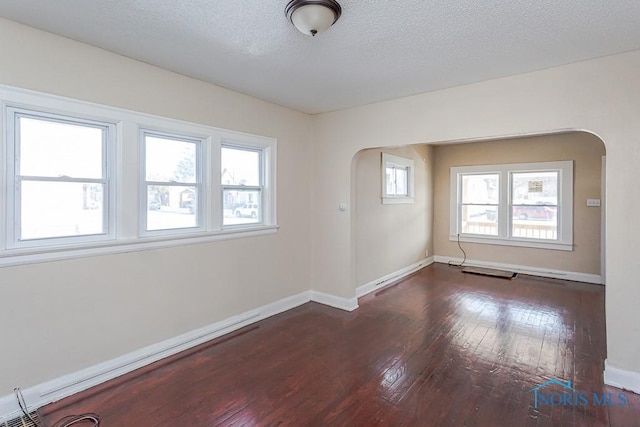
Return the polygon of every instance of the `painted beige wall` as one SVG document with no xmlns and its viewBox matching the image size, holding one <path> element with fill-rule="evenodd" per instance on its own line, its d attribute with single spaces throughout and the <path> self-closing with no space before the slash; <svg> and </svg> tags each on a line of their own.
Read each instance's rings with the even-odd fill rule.
<svg viewBox="0 0 640 427">
<path fill-rule="evenodd" d="M 0 319 L 2 342 L 17 350 L 0 352 L 0 396 L 8 395 L 15 386 L 26 387 L 62 376 L 277 300 L 310 289 L 310 175 L 311 152 L 309 148 L 311 121 L 309 116 L 38 30 L 0 19 L 0 83 L 203 124 L 278 138 L 278 222 L 282 228 L 274 235 L 126 254 L 110 255 L 0 269 Z"/>
<path fill-rule="evenodd" d="M 640 259 L 637 255 L 637 243 L 640 239 L 640 228 L 636 226 L 636 218 L 640 208 L 640 196 L 635 180 L 640 162 L 640 102 L 640 50 L 627 53 L 460 87 L 314 116 L 314 164 L 312 224 L 313 228 L 312 257 L 312 289 L 346 297 L 353 297 L 356 285 L 356 261 L 350 215 L 336 210 L 337 204 L 351 201 L 351 161 L 361 149 L 385 146 L 401 146 L 420 143 L 456 142 L 481 138 L 495 138 L 570 130 L 588 130 L 601 137 L 607 147 L 607 199 L 606 272 L 607 294 L 606 303 L 608 362 L 611 366 L 640 373 L 640 325 L 634 321 L 637 303 L 640 299 Z"/>
<path fill-rule="evenodd" d="M 640 231 L 635 225 L 640 203 L 635 179 L 640 158 L 640 102 L 640 51 L 459 87 L 311 117 L 56 36 L 0 19 L 0 83 L 231 129 L 278 138 L 278 212 L 281 228 L 277 235 L 185 247 L 0 269 L 0 321 L 4 342 L 13 344 L 20 352 L 0 354 L 0 394 L 18 385 L 25 387 L 81 369 L 271 301 L 311 288 L 339 296 L 354 297 L 357 282 L 352 183 L 352 160 L 360 149 L 543 133 L 569 129 L 586 129 L 599 135 L 607 145 L 607 330 L 608 360 L 611 365 L 640 373 L 640 327 L 633 319 L 640 296 L 640 258 L 636 257 Z M 345 213 L 336 209 L 341 202 L 349 206 Z"/>
<path fill-rule="evenodd" d="M 435 172 L 434 184 L 434 243 L 435 253 L 442 256 L 463 257 L 456 242 L 449 239 L 450 214 L 450 168 L 456 166 L 574 160 L 574 251 L 563 251 L 468 243 L 462 244 L 469 259 L 504 263 L 600 275 L 600 243 L 601 225 L 600 208 L 586 207 L 586 198 L 601 199 L 601 159 L 605 152 L 605 147 L 601 140 L 592 134 L 581 132 L 465 144 L 435 146 L 434 155 Z"/>
<path fill-rule="evenodd" d="M 433 209 L 432 205 L 433 195 L 433 146 L 416 146 L 388 149 L 373 149 L 361 151 L 356 157 L 355 202 L 356 266 L 356 285 L 363 285 L 425 259 L 427 251 L 433 255 Z M 414 204 L 381 204 L 382 179 L 381 174 L 381 156 L 382 152 L 414 160 Z"/>
</svg>

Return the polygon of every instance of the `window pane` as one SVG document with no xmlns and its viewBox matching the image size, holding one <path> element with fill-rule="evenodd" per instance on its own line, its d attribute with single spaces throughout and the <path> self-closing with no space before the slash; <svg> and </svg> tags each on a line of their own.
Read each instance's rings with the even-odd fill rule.
<svg viewBox="0 0 640 427">
<path fill-rule="evenodd" d="M 557 240 L 558 222 L 557 212 L 558 194 L 558 172 L 534 172 L 512 173 L 512 237 L 549 240 Z"/>
<path fill-rule="evenodd" d="M 498 210 L 497 206 L 485 205 L 463 205 L 461 211 L 461 232 L 465 234 L 473 234 L 497 236 L 498 234 Z"/>
<path fill-rule="evenodd" d="M 62 123 L 48 120 L 24 117 L 19 117 L 18 122 L 20 145 L 20 175 L 25 176 L 56 177 L 66 176 L 76 178 L 84 178 L 99 179 L 103 178 L 103 140 L 105 129 L 77 124 Z"/>
<path fill-rule="evenodd" d="M 145 141 L 146 163 L 146 181 L 153 181 L 189 183 L 196 183 L 196 143 L 162 137 L 145 135 Z"/>
<path fill-rule="evenodd" d="M 23 181 L 21 187 L 21 228 L 19 232 L 19 239 L 23 240 L 43 238 L 62 237 L 100 234 L 105 233 L 103 209 L 103 185 L 92 183 L 75 183 L 53 182 Z"/>
<path fill-rule="evenodd" d="M 407 186 L 408 170 L 405 168 L 396 168 L 396 195 L 401 196 L 408 196 L 408 184 Z"/>
<path fill-rule="evenodd" d="M 512 173 L 512 205 L 546 205 L 557 206 L 558 202 L 558 171 L 550 172 L 538 172 Z"/>
<path fill-rule="evenodd" d="M 386 195 L 392 196 L 395 195 L 395 173 L 394 168 L 390 167 L 387 167 L 385 172 L 386 178 Z"/>
<path fill-rule="evenodd" d="M 225 189 L 223 192 L 223 204 L 224 208 L 223 213 L 223 225 L 229 225 L 257 223 L 262 222 L 262 211 L 261 192 L 256 190 L 229 190 Z"/>
<path fill-rule="evenodd" d="M 221 179 L 222 185 L 235 185 L 258 186 L 262 185 L 260 174 L 261 173 L 260 162 L 261 152 L 253 150 L 249 150 L 223 147 L 221 151 Z"/>
<path fill-rule="evenodd" d="M 147 188 L 147 231 L 158 230 L 188 228 L 197 227 L 197 191 L 196 187 L 184 186 L 159 186 L 149 185 Z"/>
<path fill-rule="evenodd" d="M 477 175 L 462 175 L 462 194 L 461 201 L 465 204 L 499 204 L 499 174 L 479 174 Z"/>
<path fill-rule="evenodd" d="M 557 212 L 557 207 L 546 206 L 542 205 L 521 205 L 512 207 L 512 213 L 513 217 L 512 224 L 512 236 L 524 238 L 557 240 L 558 223 Z"/>
</svg>

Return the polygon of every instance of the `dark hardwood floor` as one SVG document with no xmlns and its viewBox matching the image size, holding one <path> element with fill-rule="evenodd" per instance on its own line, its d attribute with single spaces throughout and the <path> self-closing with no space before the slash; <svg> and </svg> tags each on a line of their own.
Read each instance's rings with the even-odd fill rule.
<svg viewBox="0 0 640 427">
<path fill-rule="evenodd" d="M 544 404 L 535 409 L 533 388 L 553 378 L 571 381 L 572 388 L 591 399 L 592 394 L 613 393 L 611 403 L 617 403 L 620 390 L 603 385 L 603 364 L 606 357 L 604 306 L 604 288 L 600 286 L 521 276 L 513 280 L 468 275 L 445 265 L 435 263 L 397 284 L 360 299 L 360 308 L 351 314 L 312 302 L 41 409 L 40 414 L 48 424 L 71 413 L 96 412 L 102 417 L 102 426 L 283 426 L 376 426 L 640 426 L 640 396 L 626 392 L 626 406 L 608 406 L 593 403 L 571 406 Z M 542 390 L 550 398 L 561 396 L 563 389 L 557 383 Z"/>
</svg>

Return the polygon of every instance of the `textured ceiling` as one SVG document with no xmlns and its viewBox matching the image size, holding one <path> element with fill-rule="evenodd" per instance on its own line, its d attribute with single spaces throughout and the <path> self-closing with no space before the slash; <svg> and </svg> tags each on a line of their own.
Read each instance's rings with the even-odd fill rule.
<svg viewBox="0 0 640 427">
<path fill-rule="evenodd" d="M 342 18 L 330 29 L 314 38 L 302 35 L 291 26 L 284 15 L 286 0 L 0 0 L 0 16 L 55 33 L 266 100 L 309 113 L 325 112 L 549 67 L 640 48 L 640 0 L 457 0 L 439 1 L 339 0 L 343 8 Z"/>
</svg>

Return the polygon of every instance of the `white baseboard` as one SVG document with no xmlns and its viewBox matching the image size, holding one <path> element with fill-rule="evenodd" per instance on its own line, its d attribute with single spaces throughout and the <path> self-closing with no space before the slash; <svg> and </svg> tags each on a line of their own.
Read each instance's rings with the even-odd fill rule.
<svg viewBox="0 0 640 427">
<path fill-rule="evenodd" d="M 357 299 L 374 291 L 392 282 L 403 278 L 413 273 L 418 270 L 431 264 L 434 262 L 434 257 L 429 257 L 402 269 L 393 272 L 382 277 L 360 286 L 356 290 Z"/>
<path fill-rule="evenodd" d="M 339 297 L 321 292 L 315 291 L 310 291 L 310 299 L 315 302 L 323 304 L 329 306 L 347 311 L 353 311 L 359 307 L 358 302 L 356 297 L 352 298 L 347 298 Z"/>
<path fill-rule="evenodd" d="M 349 311 L 355 310 L 358 306 L 356 298 L 347 299 L 315 291 L 307 291 L 300 293 L 189 332 L 102 363 L 23 390 L 22 391 L 30 411 L 72 395 L 150 364 L 267 318 L 312 301 Z M 18 417 L 21 413 L 15 395 L 0 396 L 0 423 Z"/>
<path fill-rule="evenodd" d="M 560 270 L 548 269 L 519 265 L 509 264 L 467 259 L 464 266 L 472 266 L 507 270 L 529 275 L 559 279 L 582 282 L 602 285 L 603 281 L 601 275 L 590 274 Z M 452 262 L 457 264 L 461 263 L 464 259 L 445 256 L 441 256 L 435 255 L 435 262 L 442 263 Z"/>
<path fill-rule="evenodd" d="M 640 395 L 640 373 L 626 370 L 615 367 L 610 364 L 605 360 L 604 380 L 605 384 L 611 386 L 631 391 Z"/>
</svg>

